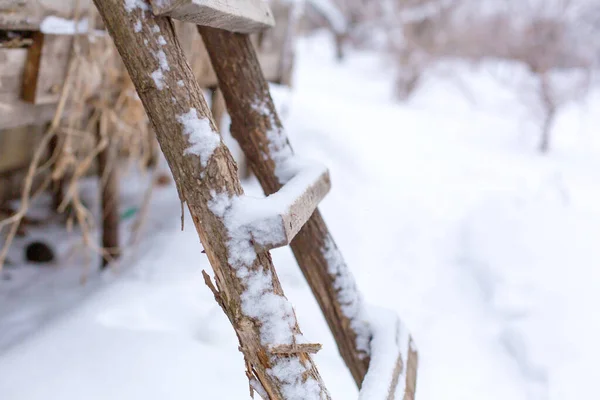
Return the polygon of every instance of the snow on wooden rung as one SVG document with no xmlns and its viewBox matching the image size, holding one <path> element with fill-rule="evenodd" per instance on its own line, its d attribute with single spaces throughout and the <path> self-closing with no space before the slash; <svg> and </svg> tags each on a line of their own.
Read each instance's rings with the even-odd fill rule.
<svg viewBox="0 0 600 400">
<path fill-rule="evenodd" d="M 408 330 L 393 311 L 378 307 L 370 306 L 367 310 L 367 315 L 373 334 L 370 345 L 371 349 L 371 357 L 370 364 L 359 394 L 359 400 L 414 400 L 416 385 L 416 376 L 418 356 L 415 346 Z"/>
<path fill-rule="evenodd" d="M 222 29 L 234 32 L 249 33 L 260 31 L 272 27 L 275 23 L 272 11 L 267 3 L 263 0 L 151 0 L 154 15 L 166 16 L 198 25 Z"/>
<path fill-rule="evenodd" d="M 235 231 L 240 229 L 248 233 L 252 240 L 257 251 L 268 250 L 288 245 L 311 216 L 320 202 L 330 190 L 331 183 L 328 170 L 324 165 L 312 165 L 300 167 L 292 179 L 287 182 L 279 191 L 265 198 L 257 198 L 246 196 L 242 196 L 233 200 L 228 211 L 229 219 L 231 223 L 230 230 Z"/>
</svg>

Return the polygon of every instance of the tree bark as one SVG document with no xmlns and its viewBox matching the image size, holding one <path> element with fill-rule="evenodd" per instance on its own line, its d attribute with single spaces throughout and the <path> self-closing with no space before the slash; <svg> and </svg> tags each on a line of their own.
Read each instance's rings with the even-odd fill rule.
<svg viewBox="0 0 600 400">
<path fill-rule="evenodd" d="M 284 142 L 282 147 L 290 146 L 284 134 L 282 125 L 269 92 L 268 85 L 263 75 L 254 49 L 247 35 L 237 34 L 211 28 L 198 26 L 198 29 L 203 38 L 219 81 L 232 122 L 231 127 L 232 136 L 238 141 L 248 159 L 250 166 L 260 182 L 265 194 L 272 194 L 281 188 L 282 184 L 276 174 L 276 161 L 277 155 L 273 153 L 273 146 L 268 137 L 268 133 L 275 131 L 281 133 Z M 356 302 L 360 303 L 360 297 L 347 266 L 339 255 L 337 248 L 320 213 L 317 209 L 310 219 L 291 242 L 291 247 L 300 267 L 318 302 L 336 341 L 339 350 L 356 383 L 360 387 L 369 365 L 368 353 L 357 342 L 357 323 L 363 331 L 369 329 L 365 322 L 357 318 L 351 318 L 343 311 L 350 306 L 361 308 L 363 304 L 348 304 L 340 301 L 340 290 L 355 292 Z M 336 265 L 331 265 L 332 260 L 327 257 L 328 252 L 336 252 Z M 339 286 L 342 279 L 345 284 L 343 288 Z"/>
<path fill-rule="evenodd" d="M 196 140 L 192 144 L 188 139 L 181 117 L 190 113 L 203 122 L 207 121 L 213 134 L 217 135 L 216 127 L 200 88 L 178 42 L 170 18 L 153 16 L 146 1 L 125 2 L 121 0 L 94 0 L 124 62 L 145 108 L 174 177 L 181 201 L 186 203 L 200 239 L 215 274 L 216 288 L 207 280 L 217 299 L 235 329 L 245 361 L 251 387 L 264 392 L 271 400 L 291 398 L 290 392 L 300 388 L 309 390 L 312 395 L 304 398 L 330 399 L 329 395 L 309 354 L 299 344 L 292 353 L 281 354 L 268 345 L 291 345 L 296 343 L 266 343 L 261 334 L 269 327 L 247 314 L 247 308 L 242 308 L 242 297 L 249 288 L 245 279 L 238 275 L 228 229 L 224 217 L 211 206 L 216 198 L 231 198 L 243 194 L 234 162 L 226 146 L 220 140 L 209 154 L 190 152 L 190 145 L 204 145 Z M 248 275 L 259 277 L 265 289 L 262 295 L 280 301 L 286 300 L 268 252 L 258 252 L 251 262 L 245 260 Z M 292 307 L 287 302 L 286 319 L 294 338 L 301 334 Z M 259 301 L 245 297 L 246 301 Z M 272 323 L 282 322 L 268 320 Z"/>
</svg>

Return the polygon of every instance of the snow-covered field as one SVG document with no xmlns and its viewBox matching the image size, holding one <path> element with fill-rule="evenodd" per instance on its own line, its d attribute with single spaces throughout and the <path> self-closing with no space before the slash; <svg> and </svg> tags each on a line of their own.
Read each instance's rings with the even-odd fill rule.
<svg viewBox="0 0 600 400">
<path fill-rule="evenodd" d="M 325 162 L 330 168 L 334 187 L 320 208 L 368 303 L 394 308 L 410 328 L 421 352 L 417 396 L 418 400 L 562 400 L 599 398 L 597 360 L 600 356 L 600 314 L 594 309 L 600 301 L 600 245 L 600 122 L 598 93 L 592 92 L 585 102 L 568 104 L 559 115 L 554 132 L 554 148 L 547 157 L 535 153 L 538 130 L 515 66 L 498 65 L 473 68 L 450 64 L 434 70 L 411 102 L 401 104 L 392 99 L 393 67 L 376 54 L 355 51 L 343 64 L 336 64 L 327 37 L 301 39 L 293 93 L 275 90 L 295 152 Z M 0 400 L 77 399 L 242 399 L 250 397 L 243 362 L 232 328 L 203 282 L 201 270 L 211 271 L 189 219 L 184 232 L 179 232 L 179 206 L 173 186 L 155 192 L 144 240 L 116 271 L 97 277 L 77 266 L 72 257 L 61 269 L 40 271 L 32 267 L 10 270 L 15 279 L 0 282 Z M 314 358 L 334 399 L 356 399 L 356 389 L 339 356 L 319 310 L 288 248 L 273 252 L 275 266 L 307 339 L 325 346 Z M 249 193 L 261 193 L 253 180 L 246 185 Z M 83 273 L 89 277 L 85 287 L 78 283 Z"/>
</svg>

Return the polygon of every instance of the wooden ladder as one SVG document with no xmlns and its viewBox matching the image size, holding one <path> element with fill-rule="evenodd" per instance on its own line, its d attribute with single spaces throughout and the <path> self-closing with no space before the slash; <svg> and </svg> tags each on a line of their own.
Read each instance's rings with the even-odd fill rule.
<svg viewBox="0 0 600 400">
<path fill-rule="evenodd" d="M 364 305 L 354 280 L 317 208 L 331 187 L 327 168 L 302 160 L 294 155 L 277 113 L 248 34 L 272 26 L 274 22 L 268 5 L 260 0 L 152 0 L 152 5 L 146 0 L 94 0 L 122 58 L 148 115 L 175 180 L 181 203 L 186 203 L 215 276 L 215 285 L 204 272 L 206 282 L 234 328 L 245 360 L 251 395 L 256 392 L 264 399 L 330 399 L 329 394 L 310 355 L 320 349 L 320 345 L 308 343 L 303 339 L 292 307 L 285 297 L 268 250 L 289 244 L 324 314 L 343 358 L 360 390 L 359 399 L 414 399 L 418 356 L 411 337 L 396 314 Z M 242 148 L 267 197 L 261 200 L 244 196 L 233 159 L 220 138 L 204 97 L 178 42 L 170 17 L 197 24 L 211 59 L 232 120 L 231 132 Z"/>
</svg>

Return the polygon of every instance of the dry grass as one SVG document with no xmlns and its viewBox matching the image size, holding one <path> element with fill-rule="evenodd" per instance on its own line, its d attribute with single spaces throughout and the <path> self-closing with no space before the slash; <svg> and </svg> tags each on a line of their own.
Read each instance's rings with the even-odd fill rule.
<svg viewBox="0 0 600 400">
<path fill-rule="evenodd" d="M 64 213 L 68 210 L 67 227 L 80 226 L 83 245 L 105 256 L 107 252 L 91 240 L 90 234 L 95 224 L 93 215 L 80 198 L 80 182 L 93 169 L 97 155 L 108 146 L 117 146 L 130 162 L 146 166 L 154 154 L 154 142 L 150 132 L 146 115 L 126 72 L 109 37 L 95 35 L 91 26 L 89 35 L 77 35 L 74 40 L 68 70 L 54 118 L 37 147 L 27 172 L 18 210 L 14 214 L 0 222 L 0 232 L 7 228 L 5 241 L 0 253 L 0 271 L 3 266 L 9 248 L 21 223 L 27 214 L 32 200 L 41 194 L 54 182 L 59 182 L 65 192 L 57 205 L 57 212 Z M 33 191 L 33 181 L 41 175 L 43 179 L 41 186 Z M 46 156 L 49 145 L 54 139 L 53 154 Z M 110 168 L 116 168 L 118 159 L 110 160 Z M 94 15 L 89 15 L 89 21 L 95 21 Z M 104 184 L 105 176 L 100 180 Z"/>
</svg>

